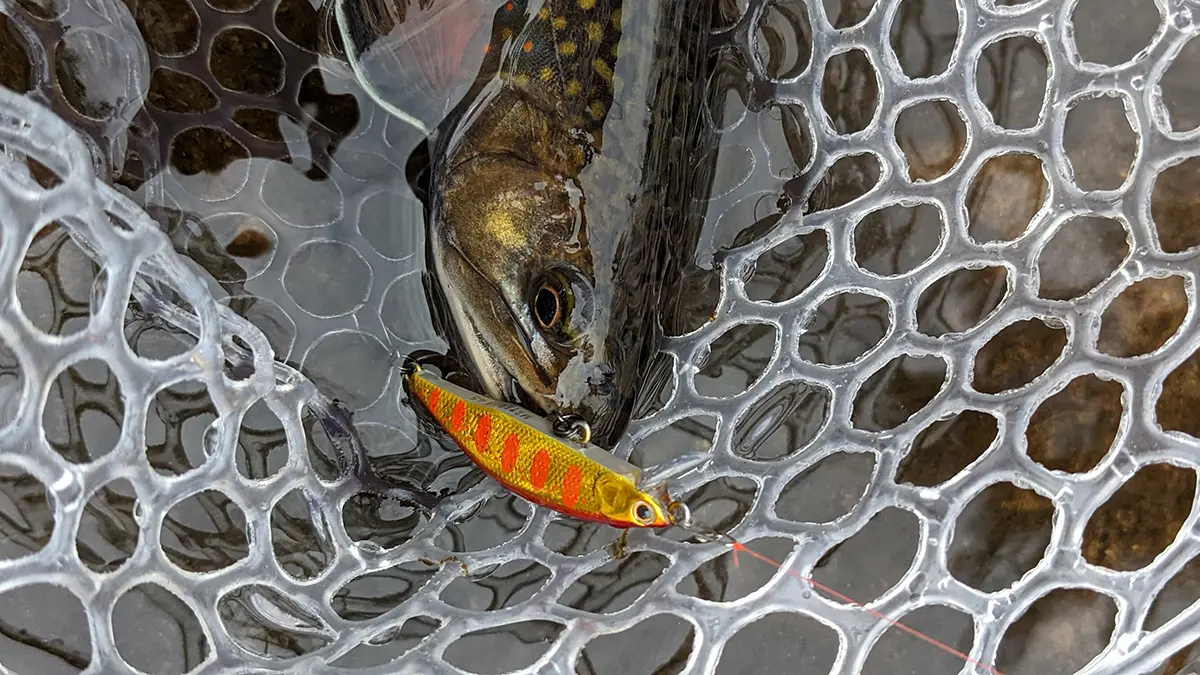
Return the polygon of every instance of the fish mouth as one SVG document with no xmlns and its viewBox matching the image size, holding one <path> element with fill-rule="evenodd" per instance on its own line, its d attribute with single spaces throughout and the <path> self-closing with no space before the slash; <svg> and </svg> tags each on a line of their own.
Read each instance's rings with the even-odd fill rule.
<svg viewBox="0 0 1200 675">
<path fill-rule="evenodd" d="M 467 363 L 487 395 L 526 406 L 535 411 L 547 413 L 547 406 L 521 383 L 521 379 L 505 361 L 521 361 L 539 384 L 549 389 L 555 380 L 542 364 L 538 362 L 532 348 L 532 339 L 528 328 L 524 326 L 500 291 L 453 245 L 439 243 L 440 252 L 434 257 L 440 287 L 448 305 L 451 320 Z M 492 330 L 483 325 L 482 312 L 473 312 L 470 307 L 490 307 Z M 503 345 L 497 337 L 507 330 L 513 334 Z M 468 302 L 467 295 L 472 296 L 476 303 Z"/>
<path fill-rule="evenodd" d="M 588 423 L 594 444 L 608 445 L 615 429 L 621 426 L 622 396 L 613 368 L 607 365 L 584 365 L 582 355 L 575 354 L 570 363 L 555 376 L 536 358 L 530 327 L 524 326 L 498 288 L 492 284 L 452 245 L 445 245 L 437 257 L 440 282 L 463 359 L 486 395 L 520 405 L 542 416 L 565 415 L 577 416 Z"/>
</svg>

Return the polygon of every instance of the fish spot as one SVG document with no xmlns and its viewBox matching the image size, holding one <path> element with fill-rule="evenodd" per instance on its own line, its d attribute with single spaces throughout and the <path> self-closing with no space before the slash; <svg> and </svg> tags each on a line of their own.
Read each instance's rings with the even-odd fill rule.
<svg viewBox="0 0 1200 675">
<path fill-rule="evenodd" d="M 578 4 L 581 9 L 585 10 L 589 10 L 595 8 L 595 0 L 578 0 Z"/>
<path fill-rule="evenodd" d="M 440 401 L 440 390 L 435 388 L 428 396 L 428 406 L 431 412 L 436 413 L 438 405 Z"/>
<path fill-rule="evenodd" d="M 465 402 L 459 399 L 455 404 L 452 411 L 451 422 L 454 431 L 461 431 L 465 420 Z"/>
<path fill-rule="evenodd" d="M 613 72 L 610 66 L 602 59 L 597 58 L 593 60 L 592 64 L 594 71 L 606 81 L 611 83 L 613 76 Z"/>
<path fill-rule="evenodd" d="M 556 30 L 562 30 L 566 28 L 567 22 L 566 18 L 562 16 L 554 17 L 552 24 Z"/>
<path fill-rule="evenodd" d="M 588 22 L 586 29 L 587 37 L 590 42 L 597 43 L 602 39 L 603 33 L 603 29 L 600 22 Z"/>
<path fill-rule="evenodd" d="M 575 96 L 579 94 L 581 90 L 581 84 L 578 79 L 571 79 L 566 83 L 565 92 L 568 96 Z"/>
<path fill-rule="evenodd" d="M 550 11 L 549 7 L 542 7 L 537 14 L 537 18 L 543 21 L 548 20 L 550 16 Z"/>
<path fill-rule="evenodd" d="M 612 11 L 611 23 L 614 28 L 620 28 L 622 21 L 622 13 L 620 9 Z"/>
<path fill-rule="evenodd" d="M 491 424 L 490 415 L 485 414 L 480 418 L 475 431 L 475 441 L 477 452 L 484 455 L 488 449 L 488 443 L 490 438 Z"/>
<path fill-rule="evenodd" d="M 563 480 L 561 495 L 561 499 L 563 506 L 569 509 L 574 508 L 580 494 L 582 485 L 582 473 L 578 465 L 573 464 L 568 468 Z"/>
<path fill-rule="evenodd" d="M 505 6 L 505 10 L 509 12 L 513 11 L 514 7 L 513 3 L 511 2 L 507 2 Z"/>
<path fill-rule="evenodd" d="M 548 451 L 543 448 L 538 450 L 533 459 L 530 470 L 530 481 L 534 488 L 539 490 L 544 487 L 549 476 L 550 464 L 550 459 Z"/>
<path fill-rule="evenodd" d="M 590 112 L 593 118 L 598 119 L 604 118 L 605 106 L 601 101 L 594 101 L 589 105 Z"/>
<path fill-rule="evenodd" d="M 511 39 L 513 31 L 508 27 L 504 27 L 501 32 L 501 36 L 502 40 L 506 41 Z"/>
<path fill-rule="evenodd" d="M 533 48 L 534 44 L 532 40 L 526 40 L 522 47 L 523 51 L 527 53 L 531 52 Z"/>
<path fill-rule="evenodd" d="M 562 42 L 558 47 L 559 54 L 566 56 L 570 56 L 575 54 L 577 50 L 577 46 L 575 42 L 571 41 Z"/>
<path fill-rule="evenodd" d="M 549 81 L 553 76 L 553 69 L 548 66 L 544 66 L 540 72 L 540 76 L 541 80 L 545 81 Z"/>
<path fill-rule="evenodd" d="M 529 81 L 529 79 L 527 75 L 523 73 L 518 73 L 520 74 L 515 75 L 513 79 L 514 84 L 520 87 L 523 87 L 527 85 Z"/>
<path fill-rule="evenodd" d="M 501 459 L 501 468 L 503 472 L 507 474 L 512 472 L 515 467 L 519 452 L 519 441 L 515 433 L 510 433 L 505 440 L 505 445 Z"/>
</svg>

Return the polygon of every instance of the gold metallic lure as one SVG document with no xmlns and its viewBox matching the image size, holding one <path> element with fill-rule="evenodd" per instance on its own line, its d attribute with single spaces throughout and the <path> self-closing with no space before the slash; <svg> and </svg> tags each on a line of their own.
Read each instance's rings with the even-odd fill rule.
<svg viewBox="0 0 1200 675">
<path fill-rule="evenodd" d="M 550 422 L 514 405 L 490 400 L 447 382 L 418 367 L 414 367 L 403 377 L 409 393 L 455 441 L 477 466 L 509 490 L 534 503 L 575 518 L 621 527 L 658 528 L 677 524 L 663 483 L 650 490 L 640 487 L 643 477 L 641 469 L 591 444 L 581 444 L 557 435 Z"/>
</svg>

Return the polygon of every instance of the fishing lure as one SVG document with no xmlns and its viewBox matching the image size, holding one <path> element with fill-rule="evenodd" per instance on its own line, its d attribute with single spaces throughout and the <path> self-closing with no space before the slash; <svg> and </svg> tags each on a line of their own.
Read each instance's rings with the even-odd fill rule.
<svg viewBox="0 0 1200 675">
<path fill-rule="evenodd" d="M 668 499 L 666 479 L 692 469 L 710 459 L 702 453 L 693 453 L 645 471 L 589 443 L 586 436 L 579 442 L 563 437 L 552 422 L 511 404 L 491 400 L 440 379 L 413 363 L 403 371 L 406 389 L 480 468 L 509 490 L 535 503 L 579 519 L 600 522 L 623 528 L 654 528 L 677 526 L 694 534 L 700 542 L 723 541 L 732 546 L 733 564 L 738 567 L 738 553 L 744 553 L 778 569 L 845 604 L 849 604 L 991 675 L 1002 675 L 998 669 L 985 664 L 956 649 L 754 551 L 728 534 L 702 527 L 692 521 L 686 504 Z"/>
<path fill-rule="evenodd" d="M 665 479 L 694 467 L 708 458 L 689 456 L 647 472 L 588 442 L 586 435 L 580 442 L 560 435 L 550 421 L 511 404 L 490 400 L 439 378 L 413 363 L 404 372 L 405 385 L 410 393 L 478 467 L 509 490 L 532 502 L 575 518 L 625 528 L 659 528 L 689 523 L 687 506 L 669 499 Z"/>
</svg>

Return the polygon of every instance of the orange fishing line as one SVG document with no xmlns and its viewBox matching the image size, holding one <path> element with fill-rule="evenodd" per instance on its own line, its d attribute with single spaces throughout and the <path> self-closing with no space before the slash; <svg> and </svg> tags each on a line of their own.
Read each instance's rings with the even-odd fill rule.
<svg viewBox="0 0 1200 675">
<path fill-rule="evenodd" d="M 731 545 L 733 553 L 733 563 L 735 567 L 739 566 L 737 554 L 743 552 L 786 573 L 791 576 L 810 585 L 817 590 L 828 594 L 845 603 L 858 608 L 898 629 L 964 661 L 968 664 L 983 669 L 991 675 L 1004 675 L 1000 671 L 973 658 L 934 638 L 890 618 L 879 611 L 871 609 L 847 596 L 791 569 L 767 557 L 748 548 L 739 542 L 734 541 Z"/>
</svg>

